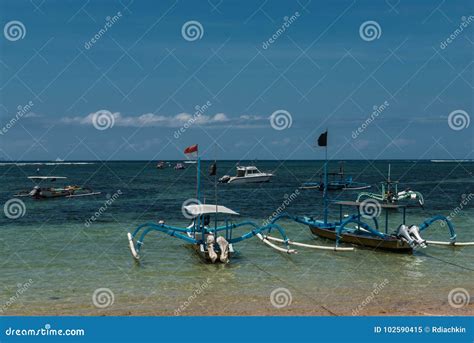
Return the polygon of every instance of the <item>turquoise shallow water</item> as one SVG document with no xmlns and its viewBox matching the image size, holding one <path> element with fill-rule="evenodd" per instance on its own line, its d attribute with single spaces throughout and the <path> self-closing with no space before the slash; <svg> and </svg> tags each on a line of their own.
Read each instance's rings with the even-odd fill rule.
<svg viewBox="0 0 474 343">
<path fill-rule="evenodd" d="M 300 248 L 298 254 L 290 256 L 275 252 L 255 238 L 236 245 L 238 253 L 227 266 L 204 264 L 185 243 L 164 235 L 150 234 L 145 241 L 142 265 L 135 264 L 128 251 L 126 233 L 141 223 L 163 219 L 170 224 L 188 224 L 181 214 L 181 203 L 195 196 L 195 166 L 179 172 L 171 169 L 155 170 L 155 162 L 94 162 L 89 164 L 0 165 L 0 198 L 2 205 L 19 190 L 31 188 L 31 183 L 26 176 L 35 174 L 38 166 L 42 175 L 68 176 L 68 183 L 86 185 L 103 193 L 96 197 L 39 201 L 24 199 L 26 214 L 16 220 L 0 217 L 0 273 L 1 277 L 0 306 L 4 314 L 86 314 L 91 315 L 114 314 L 175 314 L 176 309 L 181 308 L 181 314 L 248 314 L 355 314 L 393 314 L 473 314 L 472 304 L 456 309 L 448 304 L 448 293 L 455 288 L 463 288 L 474 296 L 474 247 L 459 248 L 430 246 L 411 255 L 404 255 L 360 249 L 354 252 L 334 253 Z M 401 179 L 402 188 L 408 186 L 423 193 L 426 200 L 425 209 L 411 209 L 408 223 L 419 223 L 436 212 L 447 215 L 460 205 L 464 195 L 474 193 L 474 163 L 432 163 L 428 161 L 391 161 L 393 179 Z M 253 161 L 261 170 L 274 171 L 276 175 L 270 183 L 254 185 L 218 185 L 219 203 L 241 213 L 241 219 L 250 219 L 262 223 L 302 182 L 318 180 L 317 174 L 323 165 L 321 161 Z M 347 161 L 344 170 L 358 181 L 372 183 L 374 192 L 378 183 L 386 174 L 389 161 Z M 292 214 L 322 216 L 322 199 L 320 191 L 302 191 L 286 209 Z M 474 241 L 474 201 L 470 201 L 453 219 L 460 241 Z M 305 226 L 288 222 L 282 223 L 291 239 L 311 244 L 330 245 L 334 243 L 313 237 Z M 113 304 L 103 309 L 93 305 L 93 292 L 100 288 L 109 288 L 114 294 Z M 291 296 L 291 303 L 281 309 L 272 305 L 270 295 L 276 288 L 286 288 Z M 122 193 L 104 213 L 88 227 L 84 223 L 119 189 Z M 447 229 L 435 224 L 423 236 L 428 239 L 447 240 Z M 214 203 L 213 179 L 203 175 L 203 185 L 207 202 Z M 234 174 L 235 161 L 218 162 L 218 175 Z M 330 193 L 334 199 L 355 200 L 356 192 Z M 397 227 L 400 214 L 392 213 L 391 227 Z M 203 162 L 203 172 L 210 163 Z"/>
</svg>

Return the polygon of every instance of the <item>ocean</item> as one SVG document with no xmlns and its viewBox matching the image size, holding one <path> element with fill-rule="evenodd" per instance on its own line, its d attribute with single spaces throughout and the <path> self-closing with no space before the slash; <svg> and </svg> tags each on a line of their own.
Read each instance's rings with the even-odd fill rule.
<svg viewBox="0 0 474 343">
<path fill-rule="evenodd" d="M 236 254 L 228 264 L 206 264 L 185 242 L 161 233 L 151 233 L 146 237 L 142 250 L 142 260 L 139 265 L 131 258 L 126 234 L 142 223 L 163 220 L 168 224 L 182 226 L 190 224 L 180 211 L 184 201 L 196 197 L 196 165 L 187 164 L 185 170 L 155 169 L 156 161 L 73 162 L 0 163 L 0 198 L 2 206 L 20 190 L 29 190 L 34 186 L 27 176 L 38 175 L 66 176 L 68 180 L 56 180 L 57 185 L 70 184 L 87 186 L 102 194 L 96 196 L 39 200 L 21 198 L 25 206 L 22 215 L 16 219 L 0 216 L 0 276 L 0 313 L 5 315 L 371 315 L 403 315 L 474 314 L 473 305 L 455 307 L 449 293 L 461 289 L 474 296 L 474 247 L 447 247 L 429 246 L 408 255 L 357 248 L 352 252 L 337 252 L 298 248 L 298 254 L 288 255 L 271 249 L 255 238 L 235 244 Z M 377 192 L 390 164 L 392 180 L 400 180 L 399 191 L 409 187 L 424 194 L 425 206 L 409 209 L 407 223 L 418 225 L 434 214 L 451 215 L 460 242 L 474 241 L 474 175 L 474 162 L 435 163 L 428 161 L 345 161 L 343 170 L 356 181 L 372 184 L 370 191 Z M 217 194 L 218 203 L 241 213 L 234 221 L 249 220 L 262 223 L 283 204 L 287 213 L 323 218 L 322 191 L 297 189 L 303 182 L 318 181 L 323 161 L 240 161 L 240 165 L 252 165 L 275 174 L 271 182 L 259 184 L 218 184 L 216 193 L 214 178 L 206 174 L 211 161 L 203 161 L 201 170 L 203 197 L 207 203 L 214 203 Z M 290 239 L 303 243 L 333 246 L 333 242 L 314 237 L 305 225 L 283 220 L 282 225 Z M 447 228 L 437 223 L 421 234 L 426 239 L 447 241 L 449 237 Z M 217 161 L 217 177 L 235 174 L 236 161 Z M 357 191 L 330 192 L 331 200 L 356 200 Z M 400 224 L 401 213 L 394 211 L 390 215 L 390 228 L 395 229 Z M 330 218 L 337 219 L 339 209 L 331 207 Z M 331 161 L 329 170 L 338 171 L 337 161 Z M 105 289 L 105 296 L 98 305 L 97 294 Z M 348 207 L 344 213 L 352 213 Z"/>
</svg>

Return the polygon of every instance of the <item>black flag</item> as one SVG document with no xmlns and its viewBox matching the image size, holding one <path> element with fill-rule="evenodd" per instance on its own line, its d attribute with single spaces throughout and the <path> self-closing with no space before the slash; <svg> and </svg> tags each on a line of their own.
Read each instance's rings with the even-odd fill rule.
<svg viewBox="0 0 474 343">
<path fill-rule="evenodd" d="M 319 147 L 320 146 L 327 146 L 327 136 L 328 132 L 327 131 L 323 133 L 319 136 L 319 137 L 317 141 Z"/>
<path fill-rule="evenodd" d="M 215 162 L 209 167 L 209 175 L 211 176 L 215 176 L 216 174 L 217 166 Z"/>
</svg>

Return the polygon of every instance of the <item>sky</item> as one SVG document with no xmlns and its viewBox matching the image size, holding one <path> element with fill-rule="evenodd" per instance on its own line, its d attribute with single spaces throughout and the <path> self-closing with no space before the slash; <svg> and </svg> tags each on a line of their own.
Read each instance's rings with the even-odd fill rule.
<svg viewBox="0 0 474 343">
<path fill-rule="evenodd" d="M 0 15 L 3 34 L 0 41 L 0 160 L 145 160 L 182 159 L 185 146 L 199 143 L 202 158 L 235 159 L 320 159 L 324 157 L 322 149 L 315 148 L 315 141 L 320 132 L 329 131 L 329 156 L 340 159 L 474 159 L 474 139 L 473 107 L 474 1 L 312 1 L 308 0 L 290 1 L 183 1 L 77 1 L 1 0 Z"/>
</svg>

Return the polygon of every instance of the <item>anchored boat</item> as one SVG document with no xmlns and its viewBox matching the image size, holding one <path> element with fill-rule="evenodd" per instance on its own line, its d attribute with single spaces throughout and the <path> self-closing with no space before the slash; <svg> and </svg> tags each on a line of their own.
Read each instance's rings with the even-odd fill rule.
<svg viewBox="0 0 474 343">
<path fill-rule="evenodd" d="M 399 181 L 395 181 L 391 180 L 391 167 L 389 163 L 388 176 L 386 181 L 381 182 L 381 193 L 362 192 L 358 194 L 357 201 L 368 198 L 377 200 L 384 203 L 396 204 L 403 200 L 417 200 L 421 207 L 424 205 L 424 200 L 423 196 L 420 192 L 414 191 L 408 188 L 402 191 L 398 192 L 398 187 Z"/>
<path fill-rule="evenodd" d="M 224 183 L 232 183 L 236 184 L 249 183 L 254 183 L 269 182 L 274 175 L 270 173 L 261 172 L 256 166 L 237 166 L 237 174 L 234 176 L 225 175 L 219 179 L 219 182 Z"/>
<path fill-rule="evenodd" d="M 94 192 L 92 189 L 75 185 L 69 185 L 61 187 L 54 187 L 56 181 L 66 179 L 66 177 L 56 176 L 30 176 L 27 178 L 35 182 L 35 185 L 32 190 L 26 191 L 21 191 L 14 196 L 21 197 L 31 197 L 35 199 L 43 199 L 63 197 L 69 198 L 76 197 L 96 195 L 100 194 L 100 192 Z"/>
<path fill-rule="evenodd" d="M 456 235 L 454 226 L 448 218 L 442 215 L 436 215 L 427 219 L 418 225 L 407 221 L 406 213 L 407 205 L 380 203 L 375 199 L 368 199 L 362 202 L 344 201 L 338 201 L 333 203 L 339 206 L 339 220 L 331 222 L 328 220 L 329 206 L 327 174 L 327 131 L 318 138 L 318 145 L 326 147 L 326 157 L 324 169 L 324 185 L 323 189 L 324 213 L 323 220 L 316 220 L 311 217 L 300 217 L 282 214 L 274 218 L 270 223 L 275 223 L 282 219 L 290 219 L 308 226 L 314 235 L 336 241 L 336 248 L 341 243 L 347 243 L 377 249 L 399 252 L 410 253 L 417 248 L 426 248 L 428 244 L 441 245 L 461 246 L 474 245 L 474 242 L 456 242 Z M 449 231 L 449 241 L 430 241 L 422 238 L 420 234 L 436 221 L 445 222 Z M 398 226 L 389 228 L 389 209 L 400 209 L 402 213 L 402 220 Z M 383 210 L 385 210 L 385 232 L 380 228 L 378 218 Z M 343 216 L 343 206 L 355 207 L 355 213 Z"/>
<path fill-rule="evenodd" d="M 324 189 L 327 182 L 326 190 L 330 191 L 353 190 L 361 190 L 370 188 L 372 186 L 365 183 L 355 182 L 351 176 L 345 176 L 344 171 L 343 164 L 341 161 L 339 169 L 339 172 L 330 172 L 319 174 L 320 180 L 319 182 L 308 182 L 301 184 L 303 185 L 298 188 L 306 190 L 316 189 L 321 191 L 325 190 Z M 326 184 L 324 180 L 327 180 Z"/>
<path fill-rule="evenodd" d="M 312 245 L 291 241 L 287 236 L 284 229 L 277 224 L 272 222 L 260 225 L 252 221 L 244 221 L 236 224 L 232 219 L 240 214 L 224 206 L 215 204 L 204 204 L 200 202 L 200 161 L 198 157 L 196 166 L 197 184 L 196 199 L 193 199 L 194 203 L 182 206 L 182 211 L 186 218 L 192 219 L 191 225 L 185 227 L 168 225 L 163 219 L 157 223 L 151 222 L 140 225 L 131 233 L 127 233 L 130 251 L 136 261 L 141 260 L 141 251 L 145 237 L 151 232 L 161 232 L 189 243 L 205 261 L 213 263 L 218 262 L 227 263 L 235 251 L 234 245 L 242 241 L 255 237 L 255 236 L 268 246 L 280 252 L 294 254 L 298 252 L 290 245 L 318 249 L 325 249 L 347 251 L 352 251 L 354 248 L 338 248 Z M 239 234 L 234 230 L 247 228 L 247 233 Z M 211 169 L 211 175 L 216 175 L 216 162 Z M 277 233 L 280 237 L 269 236 L 273 232 Z M 197 153 L 197 144 L 192 151 Z M 185 152 L 191 149 L 187 148 Z"/>
</svg>

